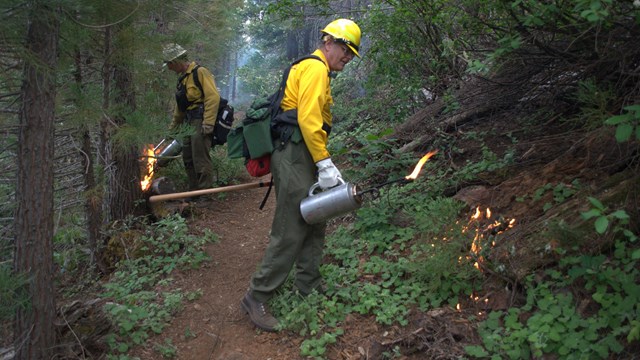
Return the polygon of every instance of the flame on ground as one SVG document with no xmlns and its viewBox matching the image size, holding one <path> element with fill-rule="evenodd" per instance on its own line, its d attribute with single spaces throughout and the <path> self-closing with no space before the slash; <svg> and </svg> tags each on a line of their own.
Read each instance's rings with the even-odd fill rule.
<svg viewBox="0 0 640 360">
<path fill-rule="evenodd" d="M 429 159 L 430 158 L 437 153 L 437 150 L 433 150 L 435 151 L 431 151 L 422 157 L 416 166 L 411 174 L 405 177 L 405 179 L 410 180 L 415 180 L 417 177 L 423 166 Z"/>
<path fill-rule="evenodd" d="M 474 267 L 482 272 L 483 268 L 480 266 L 485 260 L 481 253 L 483 246 L 490 246 L 492 247 L 496 245 L 496 235 L 501 234 L 515 226 L 516 219 L 504 219 L 500 217 L 497 219 L 492 219 L 493 215 L 489 207 L 482 211 L 478 205 L 469 220 L 466 226 L 463 226 L 461 232 L 465 233 L 472 230 L 475 232 L 474 238 L 471 245 L 470 255 L 466 256 L 467 260 L 475 259 Z M 489 294 L 481 297 L 474 292 L 469 297 L 472 303 L 479 304 L 485 306 L 489 306 Z M 456 310 L 460 312 L 464 308 L 459 302 L 456 306 Z M 462 262 L 465 257 L 460 256 L 457 261 Z M 484 312 L 480 311 L 476 315 L 483 316 Z M 477 305 L 474 307 L 477 309 Z"/>
<path fill-rule="evenodd" d="M 157 161 L 154 150 L 154 144 L 149 144 L 144 151 L 143 157 L 141 158 L 144 163 L 146 161 L 145 172 L 142 176 L 141 184 L 141 188 L 143 192 L 148 190 L 151 184 L 155 170 L 155 165 Z"/>
<path fill-rule="evenodd" d="M 471 252 L 476 260 L 473 266 L 480 270 L 480 265 L 484 260 L 483 256 L 480 253 L 486 237 L 494 236 L 500 234 L 509 229 L 514 228 L 516 219 L 507 220 L 505 219 L 497 219 L 485 224 L 480 224 L 483 219 L 483 213 L 478 205 L 468 224 L 463 230 L 464 233 L 470 228 L 472 224 L 475 224 L 475 233 L 473 241 L 471 245 Z M 492 216 L 491 209 L 487 208 L 484 213 L 486 220 L 491 220 Z M 495 238 L 489 245 L 495 246 Z"/>
</svg>

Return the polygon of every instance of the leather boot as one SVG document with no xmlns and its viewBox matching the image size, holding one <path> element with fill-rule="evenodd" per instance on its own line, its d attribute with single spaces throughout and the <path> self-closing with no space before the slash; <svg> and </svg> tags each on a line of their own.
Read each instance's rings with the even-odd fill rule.
<svg viewBox="0 0 640 360">
<path fill-rule="evenodd" d="M 245 313 L 249 315 L 250 319 L 256 327 L 266 331 L 275 332 L 278 325 L 278 320 L 270 314 L 266 303 L 259 302 L 253 298 L 249 292 L 247 292 L 241 302 L 241 307 Z"/>
</svg>

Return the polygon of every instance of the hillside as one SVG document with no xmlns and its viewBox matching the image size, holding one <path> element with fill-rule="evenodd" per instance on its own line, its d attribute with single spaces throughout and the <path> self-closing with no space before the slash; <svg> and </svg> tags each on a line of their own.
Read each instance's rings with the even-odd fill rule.
<svg viewBox="0 0 640 360">
<path fill-rule="evenodd" d="M 442 115 L 442 104 L 434 103 L 397 128 L 391 140 L 417 157 L 434 147 L 441 151 L 424 170 L 433 174 L 441 170 L 449 176 L 471 164 L 497 165 L 474 169 L 475 175 L 443 190 L 442 196 L 454 198 L 467 204 L 458 214 L 458 222 L 475 224 L 480 233 L 495 242 L 482 252 L 478 270 L 481 275 L 481 285 L 469 299 L 459 298 L 457 307 L 445 305 L 422 312 L 412 305 L 407 326 L 379 324 L 374 316 L 351 314 L 340 323 L 343 333 L 335 343 L 327 346 L 326 359 L 385 359 L 394 351 L 397 359 L 454 359 L 465 354 L 464 346 L 482 344 L 477 325 L 491 313 L 522 307 L 527 303 L 527 279 L 532 276 L 541 282 L 549 276 L 545 271 L 557 268 L 561 259 L 572 254 L 614 256 L 614 235 L 612 231 L 601 235 L 594 231 L 593 219 L 587 221 L 579 215 L 592 207 L 586 197 L 597 197 L 611 209 L 624 209 L 630 216 L 629 228 L 638 233 L 640 179 L 637 142 L 618 143 L 615 138 L 615 128 L 603 127 L 589 130 L 561 118 L 571 116 L 550 97 L 538 100 L 550 108 L 557 106 L 558 114 L 539 121 L 531 118 L 532 103 L 523 100 L 524 88 L 518 93 L 495 88 L 495 83 L 477 79 L 461 86 L 458 97 L 470 102 L 455 113 Z M 170 328 L 150 343 L 160 343 L 171 338 L 180 359 L 300 359 L 299 348 L 305 338 L 291 331 L 272 334 L 256 331 L 240 311 L 238 302 L 266 245 L 273 208 L 273 195 L 264 211 L 256 209 L 265 191 L 258 189 L 209 200 L 194 207 L 187 217 L 193 231 L 209 228 L 220 235 L 220 242 L 206 248 L 213 260 L 206 268 L 181 275 L 175 286 L 186 290 L 203 289 L 203 295 L 179 313 Z M 576 307 L 585 318 L 604 307 L 592 298 L 591 292 L 578 289 L 575 284 L 558 290 L 573 294 Z M 628 359 L 638 352 L 638 342 L 631 341 L 615 358 Z M 347 226 L 358 218 L 352 214 L 332 221 L 332 228 Z M 491 219 L 471 221 L 477 209 L 491 209 Z M 143 359 L 154 358 L 152 347 L 148 346 L 135 352 Z M 387 207 L 384 200 L 370 199 L 364 206 Z M 520 314 L 522 321 L 537 314 L 531 310 Z M 401 213 L 390 221 L 401 225 L 404 221 Z M 364 187 L 383 180 L 372 177 Z M 502 228 L 489 228 L 496 221 L 502 221 Z M 185 337 L 185 328 L 194 335 Z M 337 261 L 327 256 L 326 263 Z M 368 274 L 361 281 L 370 281 Z"/>
</svg>

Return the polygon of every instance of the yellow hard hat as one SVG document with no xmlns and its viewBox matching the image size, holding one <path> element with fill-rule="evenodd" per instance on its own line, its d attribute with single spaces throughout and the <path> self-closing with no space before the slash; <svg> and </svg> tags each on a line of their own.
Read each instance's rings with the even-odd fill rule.
<svg viewBox="0 0 640 360">
<path fill-rule="evenodd" d="M 358 25 L 350 19 L 337 19 L 328 24 L 321 32 L 330 35 L 338 42 L 343 43 L 349 47 L 353 51 L 356 56 L 360 57 L 358 52 L 361 38 L 361 31 Z"/>
<path fill-rule="evenodd" d="M 179 45 L 175 43 L 171 43 L 164 46 L 163 51 L 163 66 L 166 66 L 166 64 L 175 60 L 184 55 L 188 52 L 184 48 Z"/>
</svg>

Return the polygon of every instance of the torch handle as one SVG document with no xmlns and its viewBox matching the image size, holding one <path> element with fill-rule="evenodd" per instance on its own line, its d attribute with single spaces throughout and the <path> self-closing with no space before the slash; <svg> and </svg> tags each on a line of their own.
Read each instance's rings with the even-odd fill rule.
<svg viewBox="0 0 640 360">
<path fill-rule="evenodd" d="M 232 191 L 249 189 L 263 187 L 268 186 L 272 183 L 268 181 L 266 182 L 259 182 L 235 185 L 228 186 L 215 188 L 198 190 L 185 192 L 166 194 L 160 195 L 156 195 L 149 197 L 149 202 L 153 203 L 155 202 L 178 199 L 202 195 L 225 192 Z"/>
</svg>

